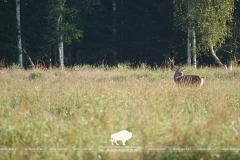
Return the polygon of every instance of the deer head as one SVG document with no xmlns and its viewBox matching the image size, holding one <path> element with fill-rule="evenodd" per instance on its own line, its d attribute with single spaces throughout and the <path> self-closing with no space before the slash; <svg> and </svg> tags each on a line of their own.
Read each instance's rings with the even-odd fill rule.
<svg viewBox="0 0 240 160">
<path fill-rule="evenodd" d="M 183 68 L 185 69 L 180 70 L 181 66 L 180 67 L 176 67 L 174 64 L 174 56 L 172 60 L 171 60 L 169 56 L 169 59 L 172 64 L 173 68 L 175 72 L 174 79 L 174 80 L 177 84 L 177 78 L 181 77 L 182 75 L 183 77 L 184 72 L 188 71 L 186 70 L 188 69 Z"/>
</svg>

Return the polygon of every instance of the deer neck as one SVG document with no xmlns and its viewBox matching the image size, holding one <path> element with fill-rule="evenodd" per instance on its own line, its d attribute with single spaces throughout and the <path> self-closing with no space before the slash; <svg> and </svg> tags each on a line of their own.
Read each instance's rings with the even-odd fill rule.
<svg viewBox="0 0 240 160">
<path fill-rule="evenodd" d="M 177 73 L 175 73 L 174 78 L 175 83 L 177 83 L 177 77 L 178 77 Z"/>
</svg>

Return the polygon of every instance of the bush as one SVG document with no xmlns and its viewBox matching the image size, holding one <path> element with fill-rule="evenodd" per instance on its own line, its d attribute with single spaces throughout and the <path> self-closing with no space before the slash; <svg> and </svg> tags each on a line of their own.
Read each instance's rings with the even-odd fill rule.
<svg viewBox="0 0 240 160">
<path fill-rule="evenodd" d="M 44 76 L 45 75 L 41 72 L 32 72 L 34 73 L 30 73 L 29 78 L 32 79 L 43 78 Z"/>
<path fill-rule="evenodd" d="M 8 70 L 11 71 L 19 71 L 17 70 L 21 69 L 19 65 L 14 63 L 9 67 L 8 66 Z"/>
</svg>

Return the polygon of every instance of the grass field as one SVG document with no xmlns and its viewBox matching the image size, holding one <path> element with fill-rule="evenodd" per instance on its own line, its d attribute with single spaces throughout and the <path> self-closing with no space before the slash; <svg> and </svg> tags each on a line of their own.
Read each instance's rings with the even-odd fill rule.
<svg viewBox="0 0 240 160">
<path fill-rule="evenodd" d="M 11 67 L 0 70 L 0 159 L 80 159 L 84 160 L 93 159 L 150 159 L 236 159 L 240 158 L 238 151 L 227 151 L 222 148 L 240 148 L 240 68 L 235 67 L 232 72 L 217 68 L 204 68 L 196 70 L 189 68 L 187 74 L 193 74 L 207 77 L 201 88 L 187 86 L 178 88 L 174 83 L 173 78 L 174 72 L 170 68 L 150 70 L 145 65 L 137 69 L 132 69 L 125 65 L 120 65 L 116 69 L 100 67 L 94 68 L 87 66 L 76 67 L 63 70 L 54 69 L 48 70 L 21 70 L 16 67 Z M 131 138 L 126 142 L 126 146 L 141 147 L 141 152 L 101 152 L 98 147 L 105 146 L 113 147 L 110 140 L 112 134 L 124 130 L 134 133 Z M 192 148 L 191 151 L 174 151 L 173 147 L 180 148 Z M 166 151 L 149 151 L 149 148 L 162 148 L 166 147 Z M 196 150 L 199 148 L 216 148 L 216 151 L 206 151 Z M 91 149 L 87 151 L 78 151 L 84 148 Z M 121 141 L 117 142 L 123 147 Z"/>
</svg>

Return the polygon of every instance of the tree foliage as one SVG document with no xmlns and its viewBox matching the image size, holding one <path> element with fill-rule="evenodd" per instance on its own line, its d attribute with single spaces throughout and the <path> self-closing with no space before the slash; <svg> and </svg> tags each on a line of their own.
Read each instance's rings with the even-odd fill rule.
<svg viewBox="0 0 240 160">
<path fill-rule="evenodd" d="M 210 45 L 210 41 L 214 45 L 220 45 L 225 42 L 226 37 L 230 36 L 230 28 L 229 23 L 231 23 L 234 9 L 234 0 L 190 0 L 174 0 L 174 6 L 175 10 L 174 14 L 175 26 L 183 31 L 187 31 L 188 26 L 192 26 L 196 29 L 199 40 L 201 46 L 204 46 L 207 50 Z"/>
<path fill-rule="evenodd" d="M 118 62 L 128 61 L 133 62 L 146 61 L 152 64 L 156 61 L 160 66 L 170 56 L 175 56 L 176 62 L 186 62 L 186 41 L 187 37 L 186 33 L 188 26 L 194 26 L 196 33 L 198 49 L 198 59 L 202 63 L 212 63 L 212 59 L 201 53 L 208 53 L 209 46 L 209 42 L 218 47 L 219 51 L 218 55 L 225 59 L 230 59 L 234 56 L 236 62 L 239 57 L 238 50 L 239 34 L 237 25 L 239 24 L 239 4 L 237 0 L 171 0 L 144 0 L 140 1 L 136 0 L 116 0 L 117 6 L 116 15 L 116 42 L 117 58 Z M 70 65 L 87 63 L 96 64 L 100 62 L 110 63 L 111 57 L 114 50 L 113 37 L 113 21 L 112 0 L 66 0 L 63 9 L 63 18 L 60 24 L 61 33 L 63 37 L 65 65 L 70 66 Z M 57 25 L 60 12 L 59 0 L 21 0 L 21 25 L 23 49 L 25 49 L 35 64 L 40 61 L 46 64 L 52 60 L 53 64 L 58 63 L 58 44 Z M 17 63 L 18 58 L 17 45 L 17 37 L 15 5 L 15 1 L 0 0 L 0 15 L 1 19 L 0 28 L 0 59 L 8 63 Z M 24 63 L 25 67 L 29 64 L 25 58 Z"/>
</svg>

